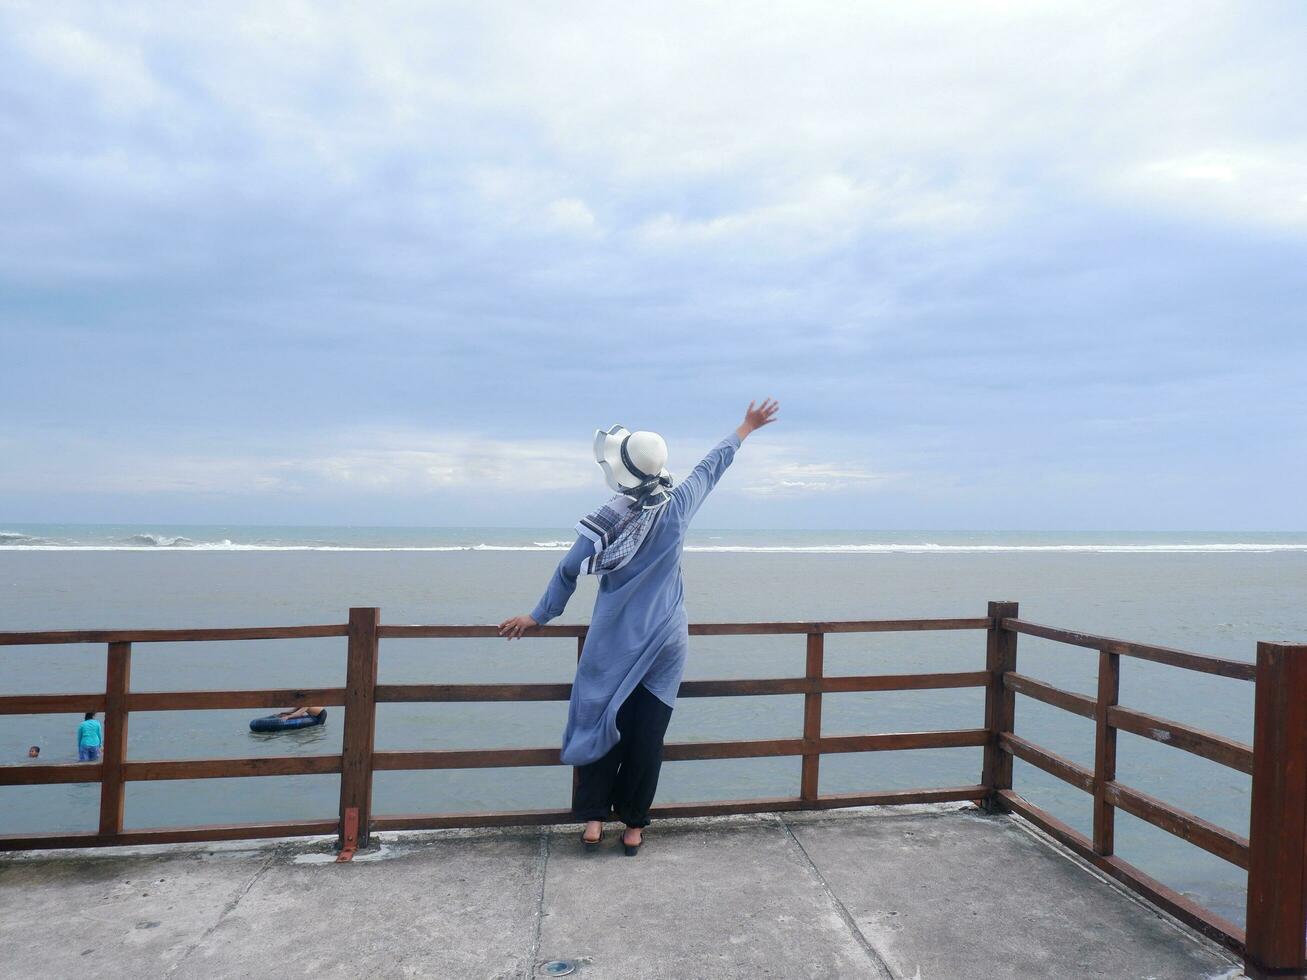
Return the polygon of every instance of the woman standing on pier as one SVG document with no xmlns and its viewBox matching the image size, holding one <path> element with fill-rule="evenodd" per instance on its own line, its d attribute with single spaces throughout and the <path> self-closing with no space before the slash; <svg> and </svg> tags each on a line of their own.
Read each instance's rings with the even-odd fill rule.
<svg viewBox="0 0 1307 980">
<path fill-rule="evenodd" d="M 581 573 L 599 576 L 598 594 L 573 685 L 561 755 L 562 763 L 578 766 L 579 778 L 572 814 L 587 823 L 581 839 L 589 850 L 603 838 L 602 823 L 611 808 L 626 826 L 622 841 L 628 857 L 638 853 L 659 777 L 664 735 L 674 707 L 688 651 L 688 623 L 684 607 L 680 559 L 687 526 L 750 432 L 776 420 L 778 403 L 767 398 L 758 408 L 751 402 L 742 423 L 707 454 L 686 479 L 675 487 L 665 466 L 668 449 L 660 436 L 651 432 L 630 433 L 619 425 L 595 434 L 595 456 L 616 496 L 577 523 L 578 538 L 559 565 L 533 613 L 501 622 L 499 632 L 510 640 L 561 615 Z"/>
</svg>

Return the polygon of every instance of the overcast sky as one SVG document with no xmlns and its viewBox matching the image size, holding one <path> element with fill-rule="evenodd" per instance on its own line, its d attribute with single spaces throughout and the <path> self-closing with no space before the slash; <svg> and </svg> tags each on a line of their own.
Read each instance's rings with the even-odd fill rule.
<svg viewBox="0 0 1307 980">
<path fill-rule="evenodd" d="M 783 420 L 752 437 L 699 523 L 719 527 L 1158 529 L 1307 529 L 1307 9 L 1300 3 L 801 3 L 590 4 L 0 4 L 0 521 L 569 525 L 605 491 L 588 451 L 593 430 L 616 422 L 665 434 L 677 475 L 735 426 L 749 398 L 778 397 Z"/>
</svg>

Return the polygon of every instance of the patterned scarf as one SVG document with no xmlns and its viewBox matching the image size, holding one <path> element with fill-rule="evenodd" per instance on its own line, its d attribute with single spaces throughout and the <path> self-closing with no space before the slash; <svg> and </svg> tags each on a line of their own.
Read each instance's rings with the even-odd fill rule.
<svg viewBox="0 0 1307 980">
<path fill-rule="evenodd" d="M 582 561 L 581 574 L 602 575 L 623 567 L 636 553 L 662 507 L 671 498 L 661 484 L 655 501 L 642 496 L 635 499 L 625 494 L 618 494 L 580 520 L 574 529 L 594 544 L 594 554 Z"/>
</svg>

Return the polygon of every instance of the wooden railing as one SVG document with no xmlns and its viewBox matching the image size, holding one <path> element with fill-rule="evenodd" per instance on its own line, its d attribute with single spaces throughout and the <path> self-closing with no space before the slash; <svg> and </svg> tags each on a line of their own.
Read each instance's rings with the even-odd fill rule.
<svg viewBox="0 0 1307 980">
<path fill-rule="evenodd" d="M 1307 921 L 1307 646 L 1259 643 L 1255 664 L 1050 627 L 1018 619 L 1016 603 L 990 604 L 996 627 L 991 633 L 988 666 L 993 673 L 987 723 L 994 737 L 986 749 L 986 784 L 992 789 L 987 806 L 1021 815 L 1097 868 L 1245 958 L 1246 973 L 1256 978 L 1307 975 L 1304 933 Z M 1117 731 L 1125 731 L 1252 775 L 1251 831 L 1249 840 L 1116 780 Z M 1256 684 L 1253 746 L 1119 705 L 1121 657 L 1134 658 Z M 1114 819 L 1117 808 L 1182 839 L 1248 872 L 1246 931 L 1153 878 L 1115 854 Z M 1016 693 L 1089 719 L 1095 723 L 1094 767 L 1088 769 L 1014 733 L 1014 702 Z M 1016 641 L 1020 633 L 1099 651 L 1096 698 L 1060 689 L 1017 672 Z M 1092 838 L 1084 836 L 1012 789 L 1011 758 L 1018 758 L 1086 792 L 1092 799 Z"/>
<path fill-rule="evenodd" d="M 804 695 L 803 731 L 800 738 L 668 743 L 664 755 L 668 761 L 801 756 L 800 782 L 796 796 L 659 805 L 656 816 L 689 816 L 909 803 L 971 801 L 1025 818 L 1094 866 L 1244 957 L 1251 976 L 1303 976 L 1307 882 L 1307 646 L 1259 643 L 1256 665 L 1064 630 L 1019 620 L 1017 603 L 995 602 L 985 617 L 956 619 L 694 624 L 692 636 L 802 634 L 807 645 L 802 677 L 684 681 L 681 697 Z M 496 637 L 494 626 L 383 626 L 376 608 L 354 608 L 347 624 L 282 628 L 0 632 L 0 646 L 71 643 L 108 645 L 106 684 L 103 693 L 0 696 L 0 715 L 104 711 L 104 748 L 101 762 L 0 766 L 0 786 L 99 782 L 99 826 L 92 832 L 0 836 L 0 850 L 162 843 L 336 834 L 344 850 L 366 845 L 372 831 L 573 822 L 568 809 L 374 816 L 371 785 L 375 771 L 561 765 L 558 747 L 380 752 L 374 746 L 376 704 L 397 702 L 562 701 L 570 698 L 571 684 L 378 684 L 379 643 L 382 639 Z M 347 668 L 343 688 L 133 692 L 130 682 L 131 648 L 138 643 L 310 638 L 347 637 Z M 345 707 L 341 754 L 147 761 L 128 758 L 127 735 L 131 712 L 282 707 L 307 704 Z M 144 829 L 123 827 L 125 784 L 132 781 L 339 773 L 340 800 L 337 814 L 317 820 Z M 1251 837 L 1247 840 L 1116 780 L 1116 731 L 1133 733 L 1253 775 Z M 1257 684 L 1253 747 L 1117 704 L 1122 655 Z M 1115 856 L 1112 824 L 1119 808 L 1249 871 L 1247 933 Z M 823 693 L 985 687 L 985 727 L 955 730 L 822 736 Z M 981 629 L 987 635 L 986 669 L 971 672 L 828 676 L 823 663 L 826 634 Z M 824 754 L 964 746 L 985 747 L 981 781 L 974 785 L 841 794 L 819 792 L 820 761 Z M 1100 651 L 1097 698 L 1062 690 L 1017 672 L 1017 638 L 1021 633 Z M 1018 694 L 1091 719 L 1096 727 L 1094 769 L 1081 766 L 1015 734 L 1015 705 Z M 1092 796 L 1093 837 L 1084 836 L 1013 791 L 1012 758 L 1020 758 Z M 545 626 L 527 635 L 576 638 L 579 658 L 586 626 Z"/>
</svg>

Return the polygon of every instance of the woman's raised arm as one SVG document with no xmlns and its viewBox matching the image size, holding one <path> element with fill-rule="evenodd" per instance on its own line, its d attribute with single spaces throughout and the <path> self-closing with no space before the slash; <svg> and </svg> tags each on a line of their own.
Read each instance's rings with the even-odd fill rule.
<svg viewBox="0 0 1307 980">
<path fill-rule="evenodd" d="M 751 432 L 774 421 L 780 403 L 765 398 L 761 406 L 755 407 L 755 402 L 750 402 L 743 421 L 732 434 L 715 446 L 673 492 L 673 498 L 683 521 L 689 522 L 732 461 L 736 450 Z"/>
</svg>

